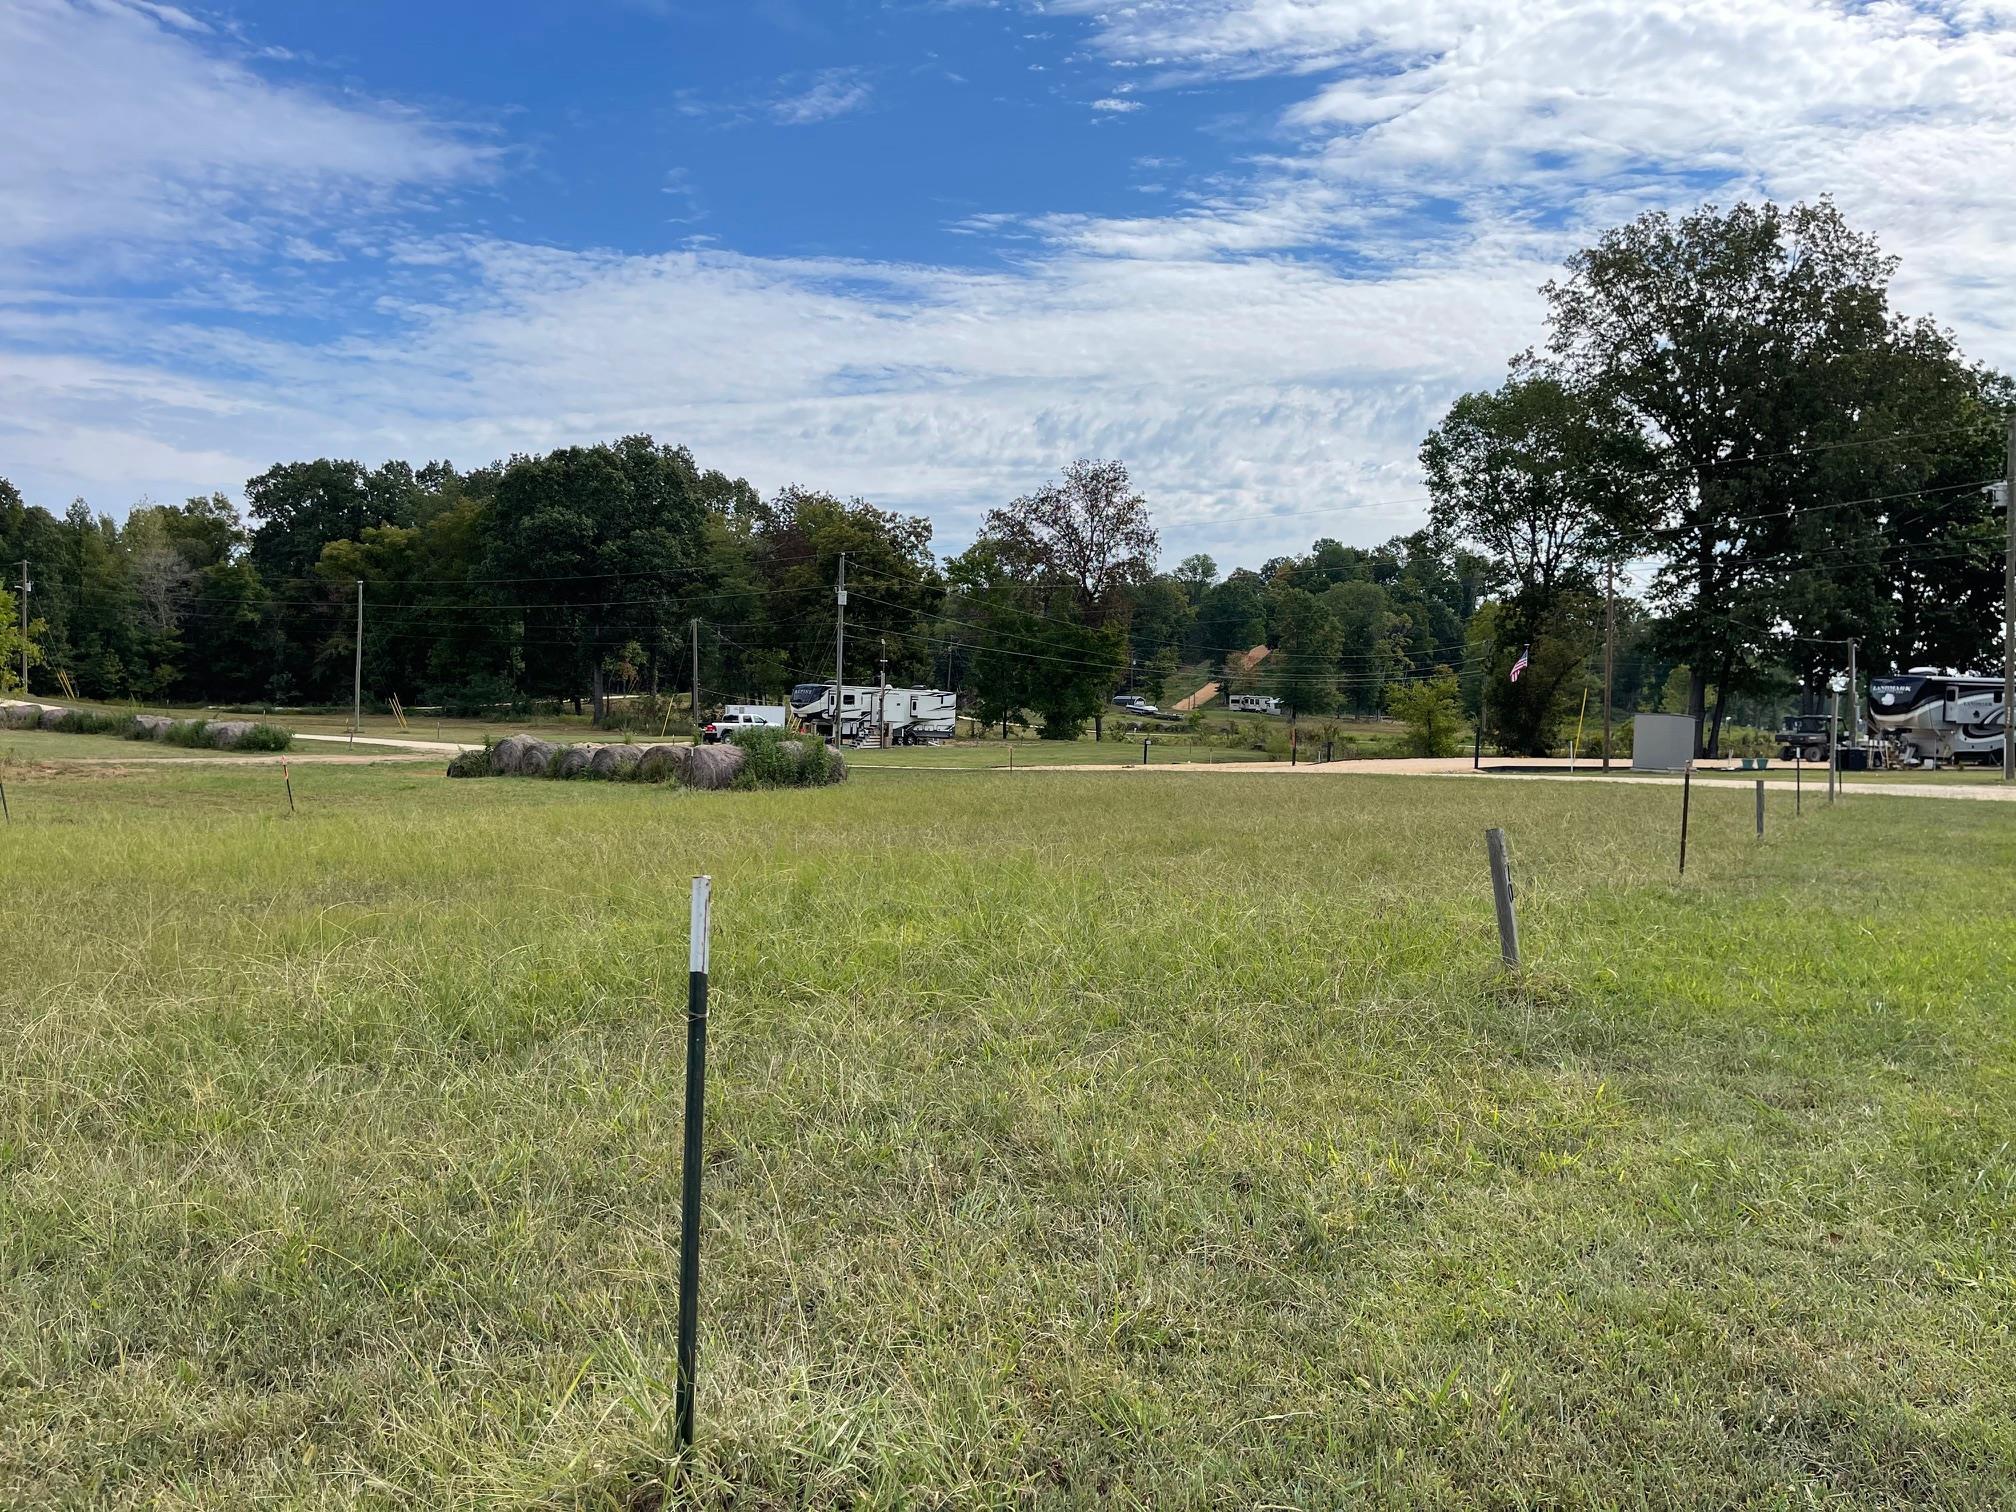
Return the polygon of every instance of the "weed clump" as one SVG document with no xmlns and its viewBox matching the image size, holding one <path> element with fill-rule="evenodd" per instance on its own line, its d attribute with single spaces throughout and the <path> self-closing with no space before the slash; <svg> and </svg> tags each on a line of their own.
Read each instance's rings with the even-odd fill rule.
<svg viewBox="0 0 2016 1512">
<path fill-rule="evenodd" d="M 492 775 L 491 748 L 487 743 L 485 747 L 459 752 L 449 763 L 447 775 L 452 778 L 482 777 Z"/>
<path fill-rule="evenodd" d="M 756 727 L 736 732 L 732 742 L 744 753 L 744 760 L 731 785 L 740 789 L 831 785 L 846 777 L 844 758 L 813 736 L 791 736 L 776 728 Z"/>
<path fill-rule="evenodd" d="M 128 735 L 136 723 L 132 715 L 103 713 L 87 710 L 67 709 L 48 727 L 63 733 L 82 734 L 103 734 Z"/>
<path fill-rule="evenodd" d="M 264 752 L 280 752 L 290 749 L 293 736 L 291 732 L 281 727 L 264 723 L 256 723 L 237 733 L 229 748 L 241 751 Z"/>
<path fill-rule="evenodd" d="M 166 743 L 186 748 L 207 748 L 210 744 L 208 735 L 210 722 L 206 719 L 173 721 L 160 733 L 159 738 Z"/>
</svg>

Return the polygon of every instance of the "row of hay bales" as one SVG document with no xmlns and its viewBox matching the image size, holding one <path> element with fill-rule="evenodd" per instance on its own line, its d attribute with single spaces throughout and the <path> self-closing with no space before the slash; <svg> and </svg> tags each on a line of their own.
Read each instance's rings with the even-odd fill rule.
<svg viewBox="0 0 2016 1512">
<path fill-rule="evenodd" d="M 594 744 L 560 745 L 519 733 L 480 750 L 463 751 L 447 767 L 450 777 L 503 776 L 668 783 L 693 789 L 720 790 L 750 783 L 752 748 L 733 743 L 696 746 L 685 744 Z M 761 765 L 765 785 L 800 785 L 843 781 L 847 775 L 843 759 L 810 738 L 766 741 Z"/>
<path fill-rule="evenodd" d="M 102 713 L 34 702 L 0 700 L 0 726 L 9 729 L 35 729 L 76 734 L 104 734 L 126 739 L 163 741 L 184 746 L 226 749 L 286 750 L 291 743 L 292 733 L 271 725 L 246 720 L 178 720 L 159 715 Z"/>
</svg>

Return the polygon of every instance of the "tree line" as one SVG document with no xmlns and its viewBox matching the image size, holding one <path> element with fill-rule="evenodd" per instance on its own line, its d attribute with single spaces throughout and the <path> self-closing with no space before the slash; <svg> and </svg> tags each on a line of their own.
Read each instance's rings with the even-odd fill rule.
<svg viewBox="0 0 2016 1512">
<path fill-rule="evenodd" d="M 1372 548 L 1319 539 L 1306 551 L 1227 571 L 1202 553 L 1160 570 L 1158 530 L 1122 462 L 1085 460 L 987 514 L 972 546 L 941 559 L 927 518 L 795 485 L 770 496 L 646 435 L 519 456 L 479 468 L 333 459 L 279 463 L 244 484 L 244 516 L 222 492 L 172 506 L 143 502 L 118 523 L 78 500 L 59 517 L 0 480 L 0 561 L 30 563 L 32 656 L 87 698 L 242 704 L 338 704 L 349 698 L 363 583 L 363 682 L 369 695 L 462 712 L 557 699 L 603 716 L 612 697 L 684 690 L 697 653 L 703 698 L 771 701 L 834 672 L 833 586 L 844 553 L 850 593 L 846 677 L 958 688 L 974 715 L 1072 737 L 1124 687 L 1159 700 L 1186 666 L 1320 717 L 1459 699 L 1508 751 L 1548 750 L 1600 679 L 1607 614 L 1616 706 L 1695 712 L 1710 751 L 1727 721 L 1809 704 L 1852 635 L 1867 667 L 1979 663 L 1998 639 L 2002 526 L 1983 485 L 2000 471 L 2001 415 L 2016 405 L 2010 379 L 1964 359 L 1949 331 L 1889 309 L 1890 259 L 1827 203 L 1647 215 L 1603 235 L 1546 287 L 1547 339 L 1514 359 L 1502 386 L 1461 396 L 1422 444 L 1430 523 Z M 1605 587 L 1634 563 L 1644 580 L 1615 597 Z"/>
</svg>

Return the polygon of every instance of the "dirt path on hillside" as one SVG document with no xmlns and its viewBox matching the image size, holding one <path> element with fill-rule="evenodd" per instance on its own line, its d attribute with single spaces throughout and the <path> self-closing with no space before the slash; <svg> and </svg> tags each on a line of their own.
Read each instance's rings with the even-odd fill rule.
<svg viewBox="0 0 2016 1512">
<path fill-rule="evenodd" d="M 1177 712 L 1189 712 L 1202 707 L 1218 696 L 1222 689 L 1222 683 L 1212 680 L 1192 694 L 1176 702 L 1172 708 Z M 1252 648 L 1236 658 L 1241 663 L 1240 670 L 1249 672 L 1268 656 L 1270 648 L 1263 644 Z"/>
</svg>

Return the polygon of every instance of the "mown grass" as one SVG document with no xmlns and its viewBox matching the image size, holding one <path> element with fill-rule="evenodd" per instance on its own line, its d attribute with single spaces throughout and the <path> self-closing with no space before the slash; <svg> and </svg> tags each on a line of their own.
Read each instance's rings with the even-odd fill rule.
<svg viewBox="0 0 2016 1512">
<path fill-rule="evenodd" d="M 425 768 L 303 767 L 291 820 L 264 773 L 173 767 L 118 781 L 34 778 L 1 847 L 0 1502 L 659 1506 L 669 1471 L 687 875 L 717 878 L 700 1444 L 681 1494 L 733 1506 L 2008 1505 L 2016 1474 L 2012 960 L 2016 843 L 2003 806 L 1868 800 L 1751 838 L 1748 793 L 1697 792 L 1688 878 L 1671 875 L 1671 789 L 1423 779 L 885 773 L 840 789 L 701 795 L 619 784 L 449 783 Z M 1480 830 L 1510 831 L 1531 974 L 1500 980 Z"/>
</svg>

